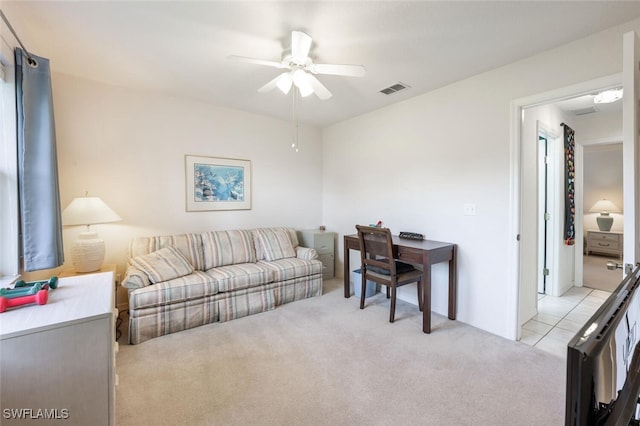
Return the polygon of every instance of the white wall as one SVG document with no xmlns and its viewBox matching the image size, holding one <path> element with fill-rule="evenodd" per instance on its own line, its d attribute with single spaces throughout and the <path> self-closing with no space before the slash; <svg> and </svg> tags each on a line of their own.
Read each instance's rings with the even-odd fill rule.
<svg viewBox="0 0 640 426">
<path fill-rule="evenodd" d="M 395 232 L 409 230 L 424 233 L 430 239 L 458 243 L 458 320 L 508 338 L 515 338 L 517 325 L 517 284 L 508 271 L 508 258 L 516 237 L 509 232 L 508 225 L 514 212 L 510 210 L 510 172 L 513 165 L 510 159 L 510 104 L 513 100 L 617 73 L 622 69 L 622 34 L 631 28 L 640 29 L 640 19 L 630 23 L 408 100 L 332 126 L 323 131 L 324 223 L 342 235 L 353 233 L 355 223 L 369 223 L 380 219 Z M 447 315 L 446 266 L 433 268 L 433 308 L 436 313 Z M 476 203 L 477 216 L 463 216 L 463 203 Z"/>
<path fill-rule="evenodd" d="M 576 142 L 583 147 L 583 163 L 584 177 L 583 200 L 583 226 L 585 230 L 597 228 L 596 218 L 597 214 L 588 211 L 598 199 L 605 198 L 610 199 L 621 208 L 623 203 L 622 150 L 622 110 L 578 116 L 572 119 L 576 133 Z M 623 214 L 613 213 L 614 220 L 613 231 L 623 231 Z"/>
<path fill-rule="evenodd" d="M 62 206 L 66 207 L 72 199 L 85 193 L 100 197 L 123 218 L 122 222 L 92 226 L 106 242 L 106 263 L 118 263 L 120 271 L 124 271 L 128 241 L 135 236 L 152 235 L 282 225 L 298 228 L 317 228 L 321 223 L 321 151 L 321 133 L 318 128 L 301 126 L 301 150 L 297 154 L 291 147 L 292 123 L 185 99 L 119 88 L 66 75 L 53 74 L 53 84 Z M 235 211 L 185 212 L 185 154 L 250 160 L 252 168 L 252 209 Z M 66 266 L 70 265 L 69 249 L 82 227 L 65 228 L 64 237 Z"/>
<path fill-rule="evenodd" d="M 577 116 L 572 119 L 573 126 L 580 136 L 580 140 L 575 142 L 585 145 L 590 145 L 617 142 L 622 142 L 622 111 L 601 112 Z"/>
<path fill-rule="evenodd" d="M 598 229 L 596 218 L 599 214 L 588 211 L 599 199 L 606 198 L 610 200 L 621 209 L 623 208 L 623 176 L 622 169 L 623 165 L 622 146 L 621 142 L 613 144 L 585 146 L 584 153 L 584 168 L 585 172 L 584 185 L 584 229 Z M 622 213 L 610 213 L 614 220 L 611 230 L 622 232 L 624 227 L 624 217 Z"/>
</svg>

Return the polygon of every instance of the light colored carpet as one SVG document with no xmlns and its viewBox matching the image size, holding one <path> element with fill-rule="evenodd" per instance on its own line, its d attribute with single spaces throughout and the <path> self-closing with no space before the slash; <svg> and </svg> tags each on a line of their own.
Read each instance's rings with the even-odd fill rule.
<svg viewBox="0 0 640 426">
<path fill-rule="evenodd" d="M 271 311 L 221 324 L 217 323 L 150 340 L 135 346 L 121 345 L 117 360 L 118 385 L 115 423 L 119 425 L 513 425 L 564 425 L 565 365 L 563 360 L 533 347 L 504 339 L 434 314 L 431 335 L 422 334 L 421 315 L 416 306 L 398 300 L 395 324 L 388 323 L 388 302 L 382 293 L 368 299 L 364 310 L 359 310 L 357 298 L 343 299 L 340 279 L 325 281 L 323 296 L 288 304 Z"/>
<path fill-rule="evenodd" d="M 591 288 L 611 292 L 615 290 L 622 280 L 622 271 L 620 268 L 614 271 L 606 269 L 606 263 L 612 260 L 618 263 L 622 263 L 621 259 L 610 256 L 604 256 L 593 254 L 587 256 L 583 256 L 583 286 Z"/>
</svg>

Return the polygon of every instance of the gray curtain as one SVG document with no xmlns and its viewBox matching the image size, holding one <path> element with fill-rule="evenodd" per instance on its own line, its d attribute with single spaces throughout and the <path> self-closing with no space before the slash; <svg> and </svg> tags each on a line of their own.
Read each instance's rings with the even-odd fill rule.
<svg viewBox="0 0 640 426">
<path fill-rule="evenodd" d="M 49 60 L 30 54 L 35 63 L 30 60 L 21 48 L 15 49 L 16 81 L 18 168 L 18 179 L 23 267 L 24 271 L 32 271 L 52 268 L 62 265 L 64 261 L 63 248 L 55 131 Z"/>
</svg>

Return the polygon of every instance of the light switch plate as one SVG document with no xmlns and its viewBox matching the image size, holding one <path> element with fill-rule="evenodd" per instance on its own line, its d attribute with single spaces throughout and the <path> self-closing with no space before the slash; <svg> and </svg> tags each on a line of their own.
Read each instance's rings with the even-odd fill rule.
<svg viewBox="0 0 640 426">
<path fill-rule="evenodd" d="M 472 203 L 468 203 L 464 204 L 464 215 L 467 216 L 475 216 L 476 214 L 476 205 Z"/>
</svg>

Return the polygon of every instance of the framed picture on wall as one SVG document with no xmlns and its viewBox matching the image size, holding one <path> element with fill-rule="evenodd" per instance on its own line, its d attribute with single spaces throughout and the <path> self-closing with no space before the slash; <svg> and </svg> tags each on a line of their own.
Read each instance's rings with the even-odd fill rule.
<svg viewBox="0 0 640 426">
<path fill-rule="evenodd" d="M 251 209 L 251 162 L 248 160 L 185 155 L 186 181 L 186 211 L 239 210 Z"/>
</svg>

